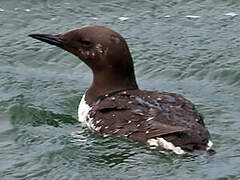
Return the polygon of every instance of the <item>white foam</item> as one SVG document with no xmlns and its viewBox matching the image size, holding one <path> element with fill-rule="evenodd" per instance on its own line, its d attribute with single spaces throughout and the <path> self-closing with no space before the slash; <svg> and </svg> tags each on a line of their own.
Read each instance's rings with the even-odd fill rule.
<svg viewBox="0 0 240 180">
<path fill-rule="evenodd" d="M 128 20 L 130 18 L 128 17 L 119 17 L 119 20 L 124 21 Z"/>
<path fill-rule="evenodd" d="M 179 147 L 174 146 L 172 143 L 167 141 L 163 138 L 151 138 L 153 139 L 149 139 L 147 142 L 150 146 L 154 146 L 164 148 L 162 149 L 170 150 L 177 154 L 185 154 L 185 152 Z"/>
<path fill-rule="evenodd" d="M 225 16 L 229 16 L 234 17 L 238 15 L 238 14 L 234 12 L 231 12 L 229 13 L 224 14 Z"/>
<path fill-rule="evenodd" d="M 188 15 L 184 17 L 192 19 L 196 19 L 200 18 L 200 16 Z"/>
</svg>

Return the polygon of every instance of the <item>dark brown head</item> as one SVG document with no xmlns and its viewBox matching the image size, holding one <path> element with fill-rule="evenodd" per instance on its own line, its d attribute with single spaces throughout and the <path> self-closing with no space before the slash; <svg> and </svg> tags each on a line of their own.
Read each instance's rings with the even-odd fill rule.
<svg viewBox="0 0 240 180">
<path fill-rule="evenodd" d="M 125 40 L 121 35 L 117 33 L 110 29 L 100 26 L 89 26 L 79 29 L 70 31 L 59 35 L 43 34 L 34 34 L 28 35 L 31 37 L 53 45 L 55 45 L 77 56 L 91 68 L 94 74 L 94 80 L 92 84 L 87 93 L 87 95 L 91 93 L 91 97 L 95 96 L 91 102 L 95 101 L 98 97 L 108 93 L 121 90 L 134 89 L 138 89 L 137 84 L 135 79 L 133 63 L 132 58 Z"/>
</svg>

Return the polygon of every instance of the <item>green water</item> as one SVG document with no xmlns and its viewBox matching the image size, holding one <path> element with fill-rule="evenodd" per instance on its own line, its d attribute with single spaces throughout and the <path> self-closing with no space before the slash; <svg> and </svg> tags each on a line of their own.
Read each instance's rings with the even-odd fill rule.
<svg viewBox="0 0 240 180">
<path fill-rule="evenodd" d="M 240 15 L 240 1 L 234 0 L 161 0 L 147 0 L 143 1 L 127 0 L 116 1 L 110 0 L 101 1 L 47 0 L 0 0 L 0 7 L 0 176 L 0 180 L 25 179 L 67 179 L 119 179 L 150 179 L 173 180 L 179 179 L 190 180 L 240 180 L 240 81 L 240 16 L 230 16 L 225 14 L 233 12 Z M 94 135 L 77 121 L 77 107 L 82 95 L 90 84 L 92 79 L 92 75 L 88 67 L 72 55 L 59 49 L 29 38 L 27 35 L 31 33 L 60 33 L 87 25 L 103 25 L 120 32 L 126 39 L 131 50 L 134 61 L 138 83 L 141 89 L 168 91 L 180 93 L 195 103 L 199 110 L 205 117 L 206 125 L 210 131 L 217 154 L 211 157 L 197 156 L 179 156 L 171 154 L 164 154 L 151 150 L 145 146 L 117 138 L 104 138 Z M 188 15 L 199 16 L 187 18 Z"/>
</svg>

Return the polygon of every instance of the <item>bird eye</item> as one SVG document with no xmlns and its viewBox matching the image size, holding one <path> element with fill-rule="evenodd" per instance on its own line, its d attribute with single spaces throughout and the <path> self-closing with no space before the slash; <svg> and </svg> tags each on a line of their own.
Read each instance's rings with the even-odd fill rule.
<svg viewBox="0 0 240 180">
<path fill-rule="evenodd" d="M 84 40 L 80 40 L 80 44 L 85 47 L 90 47 L 92 44 L 90 41 Z"/>
</svg>

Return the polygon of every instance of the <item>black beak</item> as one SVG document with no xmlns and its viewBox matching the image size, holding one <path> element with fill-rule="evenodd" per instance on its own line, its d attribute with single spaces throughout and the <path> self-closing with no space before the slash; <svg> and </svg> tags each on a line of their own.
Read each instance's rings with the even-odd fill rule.
<svg viewBox="0 0 240 180">
<path fill-rule="evenodd" d="M 30 34 L 29 36 L 35 39 L 38 39 L 39 40 L 47 43 L 53 45 L 60 47 L 66 46 L 67 44 L 67 42 L 60 38 L 60 35 L 43 34 Z"/>
</svg>

